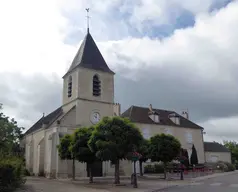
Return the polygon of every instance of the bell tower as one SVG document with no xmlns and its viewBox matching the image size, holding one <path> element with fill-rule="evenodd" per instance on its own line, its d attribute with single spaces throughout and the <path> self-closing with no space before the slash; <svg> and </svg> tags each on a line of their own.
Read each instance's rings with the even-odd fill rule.
<svg viewBox="0 0 238 192">
<path fill-rule="evenodd" d="M 74 58 L 70 67 L 67 72 L 63 77 L 64 81 L 63 86 L 63 109 L 68 110 L 72 107 L 76 105 L 76 120 L 77 124 L 84 126 L 88 126 L 97 123 L 102 117 L 107 116 L 113 116 L 114 90 L 114 72 L 110 69 L 106 63 L 95 42 L 89 31 L 89 26 L 87 32 L 87 33 L 79 49 Z"/>
</svg>

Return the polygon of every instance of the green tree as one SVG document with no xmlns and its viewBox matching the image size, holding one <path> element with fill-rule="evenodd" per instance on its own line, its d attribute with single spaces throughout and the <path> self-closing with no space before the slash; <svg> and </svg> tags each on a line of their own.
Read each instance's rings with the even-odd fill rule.
<svg viewBox="0 0 238 192">
<path fill-rule="evenodd" d="M 57 146 L 58 150 L 59 157 L 63 160 L 71 160 L 73 161 L 72 170 L 72 179 L 75 180 L 75 158 L 73 153 L 72 152 L 73 140 L 73 136 L 69 134 L 64 135 L 61 139 L 60 137 L 60 144 Z"/>
<path fill-rule="evenodd" d="M 192 153 L 190 159 L 190 163 L 193 165 L 197 165 L 198 164 L 198 160 L 197 153 L 195 146 L 193 144 L 192 149 Z"/>
<path fill-rule="evenodd" d="M 187 169 L 189 166 L 189 158 L 187 149 L 185 149 L 181 148 L 181 155 L 180 153 L 181 157 L 179 158 L 182 158 L 184 160 L 183 163 Z"/>
<path fill-rule="evenodd" d="M 149 151 L 149 141 L 145 139 L 143 139 L 143 140 L 139 147 L 138 148 L 137 152 L 143 156 L 139 159 L 140 175 L 141 176 L 143 176 L 143 172 L 142 167 L 144 161 L 145 163 L 148 159 Z"/>
<path fill-rule="evenodd" d="M 23 132 L 24 128 L 18 126 L 16 121 L 12 117 L 11 119 L 2 112 L 3 110 L 2 104 L 0 104 L 0 153 L 5 155 L 7 154 L 11 154 L 18 151 L 20 147 L 19 146 L 20 140 L 21 140 L 23 136 Z M 14 150 L 17 149 L 17 151 Z"/>
<path fill-rule="evenodd" d="M 169 162 L 170 162 L 179 156 L 181 147 L 181 145 L 178 139 L 177 139 L 171 135 L 163 134 L 158 134 L 152 137 L 151 137 L 150 141 L 149 154 L 149 158 L 154 162 L 163 162 L 164 166 L 164 174 L 166 180 L 166 168 Z"/>
<path fill-rule="evenodd" d="M 89 164 L 88 165 L 90 178 L 89 182 L 91 183 L 93 182 L 92 167 L 93 164 L 97 159 L 95 155 L 96 154 L 92 152 L 88 146 L 88 142 L 91 136 L 94 129 L 93 127 L 88 127 L 90 128 L 84 127 L 76 130 L 73 135 L 73 141 L 74 145 L 72 147 L 72 151 L 75 155 L 75 158 L 80 162 Z"/>
<path fill-rule="evenodd" d="M 223 141 L 225 147 L 226 147 L 230 150 L 231 154 L 231 157 L 232 163 L 237 164 L 238 162 L 238 143 L 234 141 Z"/>
<path fill-rule="evenodd" d="M 136 151 L 141 142 L 142 142 L 143 138 L 140 132 L 136 127 L 130 120 L 126 118 L 116 117 L 105 117 L 96 125 L 89 142 L 89 146 L 92 151 L 96 153 L 97 158 L 103 161 L 111 161 L 115 166 L 115 184 L 120 184 L 119 169 L 119 161 L 127 158 L 129 153 Z"/>
</svg>

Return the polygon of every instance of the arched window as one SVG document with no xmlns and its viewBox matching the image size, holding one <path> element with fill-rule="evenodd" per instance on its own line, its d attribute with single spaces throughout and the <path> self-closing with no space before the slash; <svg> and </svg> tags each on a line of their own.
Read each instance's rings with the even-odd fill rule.
<svg viewBox="0 0 238 192">
<path fill-rule="evenodd" d="M 93 78 L 93 96 L 100 96 L 101 94 L 101 82 L 98 76 L 99 75 L 94 75 Z"/>
<path fill-rule="evenodd" d="M 72 95 L 72 76 L 69 76 L 68 83 L 68 97 L 71 97 Z"/>
</svg>

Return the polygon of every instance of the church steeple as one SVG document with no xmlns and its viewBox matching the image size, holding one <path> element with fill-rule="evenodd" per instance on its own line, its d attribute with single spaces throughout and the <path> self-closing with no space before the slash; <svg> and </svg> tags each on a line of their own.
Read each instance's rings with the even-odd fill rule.
<svg viewBox="0 0 238 192">
<path fill-rule="evenodd" d="M 71 65 L 69 69 L 65 75 L 63 76 L 65 76 L 71 72 L 78 67 L 81 67 L 105 72 L 114 74 L 114 72 L 109 68 L 104 59 L 98 48 L 89 31 L 89 23 L 87 26 L 87 33 Z M 90 9 L 86 9 L 88 13 L 88 11 Z M 89 17 L 88 14 L 87 17 Z"/>
<path fill-rule="evenodd" d="M 88 32 L 85 37 L 69 69 L 65 75 L 69 73 L 78 67 L 82 67 L 95 70 L 101 71 L 109 73 L 114 73 L 108 66 L 105 61 L 97 46 L 90 33 Z"/>
</svg>

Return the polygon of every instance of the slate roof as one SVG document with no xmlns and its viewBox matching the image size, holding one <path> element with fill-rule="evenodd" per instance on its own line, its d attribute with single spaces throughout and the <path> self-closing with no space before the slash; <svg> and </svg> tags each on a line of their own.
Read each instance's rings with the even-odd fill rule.
<svg viewBox="0 0 238 192">
<path fill-rule="evenodd" d="M 204 148 L 205 152 L 230 152 L 228 148 L 227 148 L 221 144 L 216 142 L 204 142 Z"/>
<path fill-rule="evenodd" d="M 60 107 L 58 108 L 46 116 L 45 117 L 41 117 L 31 128 L 26 131 L 24 135 L 27 135 L 35 131 L 36 131 L 41 128 L 44 123 L 49 125 L 55 121 L 63 112 L 62 107 Z"/>
<path fill-rule="evenodd" d="M 185 118 L 177 113 L 173 111 L 164 110 L 158 109 L 153 109 L 158 115 L 159 113 L 160 122 L 158 123 L 155 122 L 149 118 L 148 113 L 150 112 L 149 108 L 142 107 L 136 106 L 132 106 L 124 112 L 124 113 L 120 116 L 129 118 L 132 122 L 147 124 L 157 124 L 162 125 L 173 126 L 198 129 L 203 129 L 202 127 Z M 178 125 L 173 122 L 168 116 L 172 114 L 174 114 L 180 117 L 180 124 Z"/>
<path fill-rule="evenodd" d="M 110 70 L 98 48 L 90 33 L 88 32 L 85 37 L 74 59 L 69 69 L 65 75 L 66 75 L 72 71 L 77 67 L 83 67 L 85 68 L 97 70 L 114 74 L 114 72 Z"/>
</svg>

